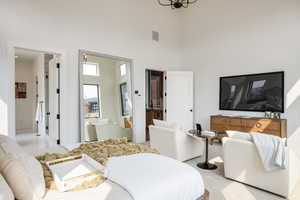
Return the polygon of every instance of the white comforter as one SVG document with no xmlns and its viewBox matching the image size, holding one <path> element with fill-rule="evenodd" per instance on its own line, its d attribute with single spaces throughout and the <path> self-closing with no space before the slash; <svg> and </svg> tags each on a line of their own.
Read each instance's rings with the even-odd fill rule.
<svg viewBox="0 0 300 200">
<path fill-rule="evenodd" d="M 134 200 L 195 200 L 204 194 L 204 187 L 201 175 L 196 169 L 186 164 L 170 158 L 154 154 L 146 153 L 141 153 L 128 156 L 115 157 L 109 158 L 107 165 L 107 171 L 106 175 L 108 179 L 118 184 L 128 191 Z"/>
<path fill-rule="evenodd" d="M 282 139 L 282 138 L 275 136 L 265 134 L 257 133 L 250 133 L 251 136 L 254 143 L 255 144 L 263 165 L 266 171 L 271 171 L 282 168 L 286 168 L 287 163 L 286 150 L 285 145 Z"/>
</svg>

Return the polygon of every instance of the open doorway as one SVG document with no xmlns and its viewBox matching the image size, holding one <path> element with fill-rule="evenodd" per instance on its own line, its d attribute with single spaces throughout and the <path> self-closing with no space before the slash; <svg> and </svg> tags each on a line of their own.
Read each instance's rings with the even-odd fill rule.
<svg viewBox="0 0 300 200">
<path fill-rule="evenodd" d="M 59 84 L 60 68 L 59 59 L 60 55 L 46 52 L 19 48 L 15 48 L 15 91 L 16 133 L 17 135 L 24 134 L 39 136 L 43 136 L 47 135 L 59 144 L 60 142 L 60 125 L 59 121 L 60 117 L 60 88 Z"/>
<path fill-rule="evenodd" d="M 165 102 L 164 96 L 166 95 L 164 91 L 164 72 L 161 71 L 149 70 L 147 68 L 145 76 L 146 84 L 145 82 L 146 88 L 146 100 L 145 98 L 146 106 L 146 141 L 150 140 L 149 130 L 148 126 L 153 124 L 153 119 L 164 120 L 164 114 L 165 110 L 164 105 L 164 100 Z"/>
<path fill-rule="evenodd" d="M 114 138 L 122 138 L 126 137 L 131 142 L 133 138 L 133 108 L 132 77 L 132 60 L 129 59 L 112 56 L 81 50 L 80 53 L 80 63 L 79 67 L 80 77 L 80 90 L 81 136 L 81 142 L 99 141 Z"/>
</svg>

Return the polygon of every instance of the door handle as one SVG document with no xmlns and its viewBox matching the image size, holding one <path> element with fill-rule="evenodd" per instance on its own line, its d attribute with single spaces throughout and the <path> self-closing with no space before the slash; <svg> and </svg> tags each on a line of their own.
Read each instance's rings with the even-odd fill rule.
<svg viewBox="0 0 300 200">
<path fill-rule="evenodd" d="M 190 112 L 193 112 L 193 109 L 190 109 Z"/>
</svg>

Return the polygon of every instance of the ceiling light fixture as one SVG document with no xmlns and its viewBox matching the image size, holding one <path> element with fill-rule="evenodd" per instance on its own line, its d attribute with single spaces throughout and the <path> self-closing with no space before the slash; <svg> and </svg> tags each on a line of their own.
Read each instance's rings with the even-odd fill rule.
<svg viewBox="0 0 300 200">
<path fill-rule="evenodd" d="M 184 8 L 188 8 L 189 4 L 192 4 L 197 2 L 199 0 L 158 0 L 158 3 L 163 6 L 169 6 L 173 9 L 177 9 L 182 7 Z"/>
</svg>

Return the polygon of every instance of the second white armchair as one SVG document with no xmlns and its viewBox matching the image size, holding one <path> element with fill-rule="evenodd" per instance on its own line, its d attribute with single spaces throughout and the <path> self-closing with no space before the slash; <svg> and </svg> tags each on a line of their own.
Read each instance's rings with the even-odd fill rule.
<svg viewBox="0 0 300 200">
<path fill-rule="evenodd" d="M 153 126 L 149 126 L 150 142 L 151 147 L 156 148 L 162 155 L 170 157 L 176 159 L 180 161 L 184 161 L 203 155 L 204 147 L 204 141 L 200 139 L 196 139 L 189 136 L 183 131 L 179 128 L 173 124 L 169 126 L 163 125 L 163 123 L 168 123 L 160 121 L 160 122 Z"/>
</svg>

